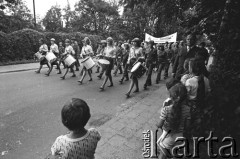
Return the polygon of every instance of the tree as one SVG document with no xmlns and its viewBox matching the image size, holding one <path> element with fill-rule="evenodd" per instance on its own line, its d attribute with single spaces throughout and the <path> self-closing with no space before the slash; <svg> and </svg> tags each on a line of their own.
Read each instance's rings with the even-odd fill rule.
<svg viewBox="0 0 240 159">
<path fill-rule="evenodd" d="M 117 12 L 118 7 L 117 6 L 113 6 L 106 2 L 102 0 L 80 0 L 75 6 L 74 17 L 73 15 L 72 25 L 73 29 L 77 31 L 83 31 L 97 34 L 105 32 L 109 32 L 109 25 L 114 18 L 118 17 L 118 10 Z"/>
<path fill-rule="evenodd" d="M 56 5 L 57 6 L 52 6 L 51 9 L 48 10 L 46 15 L 43 20 L 43 24 L 45 27 L 45 28 L 47 31 L 56 32 L 60 31 L 62 28 L 62 20 L 61 22 L 62 14 L 61 12 L 63 10 L 59 7 L 61 6 Z"/>
<path fill-rule="evenodd" d="M 15 1 L 11 0 L 11 1 L 9 0 L 4 3 L 0 4 L 2 9 L 2 11 L 0 11 L 0 19 L 1 17 L 0 26 L 0 30 L 7 33 L 11 32 L 25 28 L 33 28 L 33 24 L 32 21 L 33 19 L 31 14 L 30 11 L 22 0 Z"/>
</svg>

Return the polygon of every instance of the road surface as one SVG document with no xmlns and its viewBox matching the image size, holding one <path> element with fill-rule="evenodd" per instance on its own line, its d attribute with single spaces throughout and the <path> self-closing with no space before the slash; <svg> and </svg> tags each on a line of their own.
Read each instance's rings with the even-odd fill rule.
<svg viewBox="0 0 240 159">
<path fill-rule="evenodd" d="M 45 77 L 46 68 L 39 74 L 35 74 L 34 71 L 15 72 L 15 73 L 0 74 L 0 146 L 0 159 L 42 159 L 50 152 L 50 148 L 55 139 L 61 134 L 65 134 L 68 130 L 61 124 L 60 112 L 63 105 L 66 101 L 72 98 L 80 98 L 85 100 L 90 107 L 92 116 L 89 123 L 89 126 L 97 127 L 100 126 L 115 116 L 126 108 L 126 103 L 130 104 L 133 100 L 137 101 L 144 98 L 159 86 L 153 85 L 148 91 L 143 91 L 143 83 L 146 77 L 140 78 L 140 93 L 134 94 L 132 98 L 126 99 L 124 95 L 128 88 L 130 82 L 126 82 L 122 85 L 119 85 L 120 75 L 113 77 L 114 81 L 114 87 L 110 88 L 106 87 L 105 92 L 100 92 L 99 88 L 104 79 L 98 80 L 95 73 L 93 75 L 93 81 L 88 83 L 88 76 L 86 76 L 83 86 L 77 84 L 78 77 L 72 78 L 70 73 L 67 75 L 66 80 L 60 80 L 60 76 L 56 74 L 54 69 L 49 77 Z M 154 73 L 154 80 L 156 76 Z"/>
</svg>

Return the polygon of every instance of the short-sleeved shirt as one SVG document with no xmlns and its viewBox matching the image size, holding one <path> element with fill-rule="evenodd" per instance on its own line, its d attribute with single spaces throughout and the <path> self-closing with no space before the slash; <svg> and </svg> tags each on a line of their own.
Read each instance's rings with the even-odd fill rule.
<svg viewBox="0 0 240 159">
<path fill-rule="evenodd" d="M 54 53 L 59 53 L 58 45 L 56 44 L 52 44 L 50 47 L 50 51 Z"/>
<path fill-rule="evenodd" d="M 196 100 L 197 95 L 198 85 L 199 76 L 192 76 L 194 77 L 190 78 L 188 80 L 187 79 L 185 84 L 188 94 L 188 99 L 191 100 Z M 205 92 L 206 93 L 210 92 L 211 88 L 210 90 L 209 80 L 205 77 L 204 76 Z"/>
<path fill-rule="evenodd" d="M 63 158 L 61 159 L 78 159 L 76 158 L 83 159 L 93 159 L 97 145 L 98 141 L 101 139 L 101 135 L 100 134 L 96 129 L 92 128 L 87 131 L 87 132 L 83 137 L 75 139 L 72 139 L 70 138 L 66 135 L 59 136 L 54 143 L 51 148 L 52 155 L 59 155 Z"/>
<path fill-rule="evenodd" d="M 81 52 L 81 56 L 90 56 L 88 55 L 93 54 L 93 50 L 91 46 L 89 45 L 85 45 L 87 46 L 83 46 Z"/>
<path fill-rule="evenodd" d="M 137 48 L 132 47 L 130 50 L 128 59 L 128 63 L 130 63 L 130 60 L 133 58 L 138 58 L 142 56 L 143 55 L 142 51 L 143 52 L 141 47 Z"/>
<path fill-rule="evenodd" d="M 39 49 L 39 52 L 43 54 L 46 54 L 48 51 L 48 46 L 46 44 L 42 44 Z"/>
<path fill-rule="evenodd" d="M 63 54 L 70 54 L 74 55 L 75 53 L 75 52 L 72 46 L 70 45 L 68 46 L 66 46 L 65 49 L 65 53 Z"/>
<path fill-rule="evenodd" d="M 108 46 L 106 47 L 105 48 L 103 53 L 106 57 L 115 58 L 116 54 L 116 49 L 117 48 Z"/>
<path fill-rule="evenodd" d="M 160 115 L 160 119 L 165 121 L 163 127 L 164 130 L 168 132 L 170 129 L 171 133 L 176 133 L 183 132 L 185 124 L 185 121 L 190 119 L 190 107 L 185 104 L 187 103 L 183 102 L 180 106 L 182 107 L 180 126 L 179 124 L 178 128 L 177 128 L 172 125 L 170 121 L 173 120 L 172 111 L 173 106 L 173 102 L 168 97 L 168 99 L 164 101 L 164 105 L 161 110 Z"/>
</svg>

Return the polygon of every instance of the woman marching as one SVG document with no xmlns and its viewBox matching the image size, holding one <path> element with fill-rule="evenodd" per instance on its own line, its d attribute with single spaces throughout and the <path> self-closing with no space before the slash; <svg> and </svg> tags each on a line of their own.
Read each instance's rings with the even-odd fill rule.
<svg viewBox="0 0 240 159">
<path fill-rule="evenodd" d="M 67 57 L 67 55 L 69 55 L 73 54 L 74 56 L 75 53 L 71 45 L 70 44 L 70 40 L 68 39 L 65 40 L 65 44 L 66 48 L 65 46 L 65 51 L 62 55 L 65 57 Z M 67 66 L 66 64 L 66 71 L 64 75 L 64 76 L 61 77 L 64 81 L 65 77 L 69 70 L 69 67 L 71 69 L 73 74 L 72 77 L 76 77 L 76 75 L 73 68 L 75 63 L 71 64 L 73 65 Z"/>
<path fill-rule="evenodd" d="M 89 38 L 87 37 L 86 36 L 83 40 L 83 46 L 81 51 L 81 55 L 84 59 L 91 56 L 92 54 L 93 56 L 93 50 L 90 44 L 91 43 Z M 80 80 L 78 80 L 79 84 L 83 84 L 82 83 L 86 75 L 86 73 L 87 71 L 90 78 L 89 81 L 92 81 L 92 75 L 91 77 L 92 70 L 90 69 L 86 70 L 88 69 L 84 66 L 83 67 L 83 72 L 82 76 Z"/>
<path fill-rule="evenodd" d="M 48 51 L 48 47 L 45 43 L 45 41 L 41 38 L 39 41 L 40 45 L 41 45 L 39 49 L 39 53 L 43 55 L 44 56 L 45 56 Z M 41 70 L 43 65 L 47 64 L 46 65 L 50 68 L 50 66 L 46 58 L 44 57 L 43 60 L 40 61 L 40 66 L 38 70 L 34 72 L 39 73 L 40 73 Z"/>
<path fill-rule="evenodd" d="M 55 56 L 58 57 L 59 51 L 57 44 L 55 44 L 55 40 L 53 37 L 51 40 L 50 52 L 54 53 Z M 51 63 L 50 62 L 50 67 L 49 71 L 44 75 L 49 76 L 52 70 L 54 65 L 56 65 L 58 70 L 60 71 L 56 74 L 61 74 L 61 71 L 60 66 L 57 59 L 56 60 Z"/>
<path fill-rule="evenodd" d="M 131 41 L 133 42 L 133 46 L 130 50 L 129 57 L 128 56 L 128 61 L 127 63 L 129 64 L 130 68 L 137 62 L 135 61 L 143 62 L 141 57 L 143 56 L 142 50 L 141 46 L 140 48 L 141 43 L 139 38 L 135 38 Z M 131 76 L 131 82 L 128 92 L 125 94 L 128 99 L 130 96 L 130 94 L 135 84 L 136 88 L 135 90 L 134 93 L 139 92 L 138 80 L 136 74 L 134 74 L 134 71 Z"/>
<path fill-rule="evenodd" d="M 119 80 L 120 85 L 121 83 L 122 85 L 124 78 L 126 82 L 127 81 L 129 80 L 128 71 L 129 64 L 127 63 L 129 55 L 130 49 L 130 47 L 128 43 L 124 43 L 124 47 L 122 59 L 123 66 L 124 70 L 123 75 L 120 81 Z"/>
<path fill-rule="evenodd" d="M 112 87 L 113 85 L 112 77 L 111 74 L 111 70 L 112 70 L 114 66 L 114 61 L 115 55 L 116 50 L 113 44 L 114 44 L 113 41 L 112 37 L 108 37 L 107 40 L 107 47 L 105 48 L 103 53 L 105 57 L 105 59 L 109 61 L 110 63 L 107 68 L 105 74 L 106 76 L 102 85 L 100 88 L 101 91 L 103 91 L 105 87 L 105 85 L 109 78 L 110 84 L 108 87 Z"/>
</svg>

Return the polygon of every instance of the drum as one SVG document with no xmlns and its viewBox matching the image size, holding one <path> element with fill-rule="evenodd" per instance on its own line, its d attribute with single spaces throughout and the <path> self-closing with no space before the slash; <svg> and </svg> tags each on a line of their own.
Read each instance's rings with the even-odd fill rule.
<svg viewBox="0 0 240 159">
<path fill-rule="evenodd" d="M 83 63 L 83 64 L 86 68 L 87 69 L 91 69 L 95 64 L 95 63 L 91 57 L 88 57 L 84 59 L 81 63 Z"/>
<path fill-rule="evenodd" d="M 64 59 L 64 63 L 69 67 L 73 65 L 76 61 L 76 60 L 73 56 L 69 54 L 70 55 L 67 55 Z"/>
<path fill-rule="evenodd" d="M 57 60 L 57 57 L 53 54 L 55 53 L 49 52 L 48 52 L 46 56 L 46 60 L 47 59 L 49 63 L 51 63 Z"/>
<path fill-rule="evenodd" d="M 40 52 L 36 52 L 38 53 L 35 53 L 35 56 L 40 60 L 38 61 L 42 61 L 44 58 L 44 57 Z"/>
<path fill-rule="evenodd" d="M 100 59 L 99 61 L 98 59 L 98 62 L 102 67 L 104 70 L 109 64 L 110 66 L 110 62 L 108 60 L 104 59 Z"/>
<path fill-rule="evenodd" d="M 138 63 L 134 64 L 131 70 L 131 74 L 132 73 L 138 78 L 142 77 L 146 71 L 147 69 L 140 63 L 142 62 L 136 62 Z"/>
</svg>

